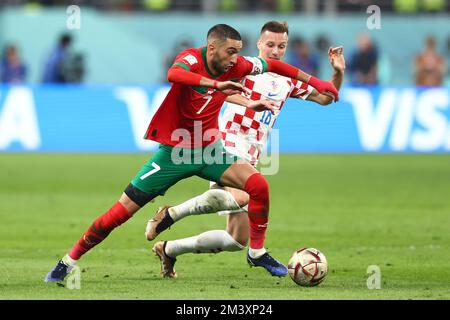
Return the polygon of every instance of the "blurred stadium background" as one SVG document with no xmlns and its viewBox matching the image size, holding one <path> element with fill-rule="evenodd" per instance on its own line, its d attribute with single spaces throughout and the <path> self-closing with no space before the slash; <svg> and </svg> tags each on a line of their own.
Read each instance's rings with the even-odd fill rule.
<svg viewBox="0 0 450 320">
<path fill-rule="evenodd" d="M 0 2 L 0 45 L 1 51 L 0 88 L 0 250 L 2 261 L 2 298 L 246 298 L 396 298 L 449 298 L 448 273 L 449 220 L 450 160 L 450 0 L 395 0 L 391 1 L 339 0 L 104 0 L 43 1 L 5 0 Z M 244 38 L 243 55 L 257 55 L 256 42 L 261 26 L 268 20 L 288 21 L 290 28 L 290 43 L 285 60 L 327 80 L 332 74 L 326 55 L 329 46 L 343 45 L 347 68 L 340 102 L 329 107 L 317 107 L 311 103 L 288 101 L 275 125 L 280 131 L 280 150 L 282 154 L 279 174 L 268 178 L 273 191 L 271 201 L 274 212 L 269 246 L 286 260 L 297 245 L 308 244 L 322 249 L 332 263 L 332 276 L 322 285 L 324 291 L 304 291 L 299 295 L 292 283 L 282 282 L 283 293 L 271 291 L 281 283 L 259 281 L 257 287 L 241 256 L 218 255 L 219 266 L 232 264 L 234 268 L 221 268 L 222 278 L 204 276 L 216 272 L 205 257 L 186 258 L 186 266 L 177 270 L 190 281 L 171 285 L 176 291 L 166 292 L 167 283 L 153 281 L 159 270 L 158 262 L 148 265 L 149 250 L 143 240 L 143 227 L 153 208 L 131 221 L 85 259 L 84 294 L 53 291 L 43 286 L 42 277 L 96 216 L 109 206 L 156 145 L 142 138 L 149 121 L 168 90 L 165 74 L 175 55 L 186 47 L 204 45 L 207 30 L 214 24 L 227 23 L 239 30 Z M 207 187 L 201 180 L 181 182 L 159 202 L 176 203 L 203 191 Z M 223 219 L 206 217 L 172 230 L 171 237 L 192 235 L 212 227 L 223 228 Z M 366 269 L 369 264 L 380 264 L 383 274 L 383 287 L 391 290 L 373 294 L 365 287 Z M 380 25 L 376 27 L 372 4 L 380 8 Z M 237 281 L 233 271 L 245 272 L 247 278 Z M 142 285 L 141 280 L 152 282 L 152 294 Z M 207 281 L 218 289 L 211 291 Z"/>
<path fill-rule="evenodd" d="M 257 55 L 256 44 L 260 27 L 268 20 L 286 20 L 290 26 L 290 46 L 285 60 L 327 80 L 332 74 L 326 53 L 329 46 L 344 45 L 347 64 L 341 107 L 334 111 L 290 108 L 277 124 L 282 129 L 281 151 L 293 152 L 308 151 L 372 151 L 441 152 L 450 150 L 450 139 L 448 127 L 450 74 L 448 66 L 450 57 L 450 3 L 443 0 L 410 0 L 376 1 L 380 10 L 379 29 L 375 24 L 370 1 L 311 1 L 277 0 L 255 1 L 220 0 L 72 1 L 29 1 L 9 0 L 2 2 L 0 14 L 0 46 L 3 50 L 1 82 L 29 85 L 20 89 L 3 87 L 0 108 L 3 112 L 0 133 L 0 151 L 127 151 L 152 150 L 155 146 L 140 139 L 147 123 L 167 89 L 165 74 L 175 55 L 186 47 L 198 47 L 204 44 L 206 31 L 214 24 L 222 22 L 234 26 L 242 33 L 244 40 L 243 55 Z M 32 131 L 21 133 L 29 138 L 18 136 L 8 118 L 17 115 L 15 127 L 22 125 Z M 15 99 L 21 99 L 23 107 L 10 114 L 4 106 L 15 105 Z M 86 125 L 74 127 L 65 115 L 77 118 Z M 289 140 L 298 134 L 315 139 Z M 100 114 L 106 115 L 102 124 L 94 121 Z M 65 142 L 61 144 L 61 130 L 65 130 Z M 86 139 L 95 132 L 97 142 Z M 69 5 L 79 5 L 79 12 Z M 432 86 L 432 91 L 423 89 Z"/>
<path fill-rule="evenodd" d="M 326 77 L 331 73 L 325 55 L 328 44 L 342 44 L 346 49 L 348 63 L 358 47 L 357 39 L 361 33 L 367 34 L 378 54 L 376 60 L 377 72 L 376 83 L 383 85 L 409 85 L 415 83 L 414 68 L 414 57 L 424 48 L 426 36 L 433 36 L 436 41 L 436 49 L 447 61 L 450 55 L 450 37 L 448 25 L 449 3 L 444 0 L 409 0 L 377 1 L 354 0 L 342 1 L 333 0 L 323 1 L 267 0 L 263 1 L 241 0 L 155 0 L 139 1 L 135 0 L 47 1 L 26 1 L 2 0 L 0 44 L 3 48 L 9 44 L 17 45 L 24 63 L 28 66 L 25 81 L 31 83 L 42 82 L 45 60 L 61 34 L 68 31 L 66 26 L 69 14 L 64 12 L 69 5 L 79 5 L 82 11 L 80 29 L 70 33 L 75 37 L 71 48 L 82 56 L 84 73 L 81 80 L 85 83 L 103 83 L 114 84 L 133 83 L 146 84 L 164 81 L 166 68 L 174 54 L 184 46 L 203 46 L 206 30 L 215 23 L 225 21 L 239 29 L 245 40 L 244 54 L 253 55 L 257 53 L 255 45 L 260 27 L 269 19 L 287 20 L 291 28 L 291 47 L 290 56 L 294 55 L 297 43 L 303 41 L 309 48 L 314 61 L 314 70 L 319 76 Z M 380 8 L 382 17 L 381 29 L 368 30 L 366 21 L 370 15 L 365 11 L 373 2 Z M 449 77 L 447 72 L 443 81 L 449 85 Z"/>
</svg>

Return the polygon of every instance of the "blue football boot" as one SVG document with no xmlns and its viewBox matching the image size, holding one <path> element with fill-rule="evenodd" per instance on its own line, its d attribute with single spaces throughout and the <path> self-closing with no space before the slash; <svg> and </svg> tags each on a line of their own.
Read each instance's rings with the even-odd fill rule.
<svg viewBox="0 0 450 320">
<path fill-rule="evenodd" d="M 46 282 L 59 282 L 63 281 L 73 268 L 67 265 L 61 260 L 59 260 L 55 267 L 49 272 L 44 280 Z"/>
<path fill-rule="evenodd" d="M 261 257 L 254 259 L 256 258 L 251 258 L 249 254 L 247 252 L 247 262 L 248 262 L 250 266 L 258 267 L 262 267 L 266 269 L 272 276 L 276 276 L 280 277 L 285 276 L 288 274 L 288 268 L 278 261 L 272 257 L 266 252 Z"/>
</svg>

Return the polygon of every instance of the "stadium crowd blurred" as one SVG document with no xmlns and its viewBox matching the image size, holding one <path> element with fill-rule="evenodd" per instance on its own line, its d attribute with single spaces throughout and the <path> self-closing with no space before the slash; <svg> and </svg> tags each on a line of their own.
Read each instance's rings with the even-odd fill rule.
<svg viewBox="0 0 450 320">
<path fill-rule="evenodd" d="M 83 82 L 84 68 L 83 54 L 69 50 L 72 42 L 72 37 L 68 34 L 62 34 L 54 48 L 51 48 L 46 58 L 42 67 L 42 72 L 41 83 L 79 83 Z M 7 44 L 4 49 L 0 64 L 0 83 L 16 84 L 27 83 L 27 68 L 26 63 L 22 60 L 16 44 Z"/>
<path fill-rule="evenodd" d="M 178 10 L 183 11 L 213 11 L 228 12 L 239 11 L 297 12 L 328 13 L 359 11 L 371 4 L 369 0 L 331 0 L 327 1 L 263 0 L 248 0 L 242 1 L 230 0 L 88 0 L 4 0 L 0 5 L 17 6 L 52 6 L 76 4 L 90 6 L 103 10 L 135 11 L 139 10 L 160 11 Z M 417 48 L 417 53 L 411 64 L 411 84 L 422 86 L 438 86 L 450 83 L 450 34 L 445 42 L 438 45 L 434 35 L 429 35 L 424 41 L 424 48 Z M 354 48 L 346 48 L 346 55 L 348 75 L 346 81 L 354 85 L 376 85 L 380 83 L 380 79 L 387 78 L 382 74 L 392 72 L 388 63 L 386 68 L 380 68 L 383 50 L 373 40 L 368 33 L 362 33 L 357 36 Z M 68 34 L 62 34 L 53 48 L 49 48 L 48 55 L 42 65 L 41 83 L 82 83 L 86 71 L 83 53 L 71 51 L 72 37 Z M 289 63 L 298 67 L 315 76 L 321 76 L 321 69 L 327 67 L 327 51 L 331 44 L 326 35 L 320 35 L 310 41 L 305 40 L 300 34 L 292 34 L 285 60 Z M 26 83 L 28 71 L 26 62 L 21 59 L 20 44 L 10 43 L 3 48 L 0 66 L 0 82 L 5 83 Z M 440 0 L 395 0 L 391 1 L 376 1 L 383 10 L 400 13 L 429 13 L 450 11 L 450 1 Z M 173 44 L 173 49 L 162 60 L 167 69 L 178 53 L 187 48 L 197 46 L 190 38 L 184 38 Z M 250 55 L 250 49 L 254 39 L 243 34 L 244 48 L 241 55 Z"/>
<path fill-rule="evenodd" d="M 42 67 L 41 83 L 82 83 L 85 70 L 83 54 L 71 51 L 70 47 L 72 40 L 71 36 L 67 34 L 62 34 L 54 48 L 51 48 Z M 450 36 L 445 46 L 446 51 L 441 54 L 436 50 L 436 40 L 432 35 L 424 39 L 424 47 L 418 51 L 415 60 L 411 62 L 413 78 L 410 83 L 420 86 L 437 86 L 444 85 L 450 78 L 450 74 L 448 66 L 450 62 Z M 358 36 L 357 45 L 347 56 L 347 68 L 349 76 L 348 82 L 353 85 L 377 85 L 379 81 L 379 70 L 378 66 L 379 58 L 379 50 L 368 34 L 364 33 Z M 320 76 L 321 61 L 326 60 L 327 51 L 330 45 L 329 40 L 324 36 L 320 36 L 311 44 L 299 36 L 293 36 L 287 53 L 286 62 L 298 67 L 315 76 Z M 0 66 L 0 83 L 16 84 L 27 82 L 27 63 L 21 59 L 20 51 L 16 44 L 9 44 L 4 48 Z M 188 39 L 184 39 L 176 43 L 172 51 L 164 57 L 164 65 L 168 68 L 173 62 L 176 55 L 183 50 L 196 45 Z M 249 40 L 244 37 L 244 42 Z"/>
<path fill-rule="evenodd" d="M 141 10 L 154 11 L 169 11 L 174 10 L 184 11 L 229 12 L 244 11 L 253 12 L 266 11 L 283 13 L 296 12 L 307 12 L 311 13 L 324 12 L 332 13 L 353 12 L 359 12 L 363 9 L 372 4 L 377 4 L 384 12 L 411 13 L 424 12 L 433 13 L 437 13 L 445 11 L 450 12 L 450 3 L 446 0 L 380 0 L 376 1 L 370 0 L 305 0 L 301 1 L 297 0 L 2 0 L 0 5 L 21 5 L 25 4 L 49 6 L 60 5 L 84 5 L 103 10 L 137 11 Z"/>
</svg>

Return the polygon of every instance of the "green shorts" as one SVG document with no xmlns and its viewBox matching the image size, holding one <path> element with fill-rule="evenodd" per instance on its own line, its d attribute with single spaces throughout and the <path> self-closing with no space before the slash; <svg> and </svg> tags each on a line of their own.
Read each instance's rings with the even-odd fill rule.
<svg viewBox="0 0 450 320">
<path fill-rule="evenodd" d="M 220 179 L 223 173 L 235 162 L 240 158 L 226 151 L 223 146 L 220 140 L 215 143 L 205 147 L 195 149 L 181 148 L 177 148 L 161 144 L 157 153 L 146 162 L 131 182 L 135 187 L 144 192 L 154 195 L 164 195 L 169 188 L 181 180 L 195 175 L 210 181 L 216 182 L 220 184 Z"/>
</svg>

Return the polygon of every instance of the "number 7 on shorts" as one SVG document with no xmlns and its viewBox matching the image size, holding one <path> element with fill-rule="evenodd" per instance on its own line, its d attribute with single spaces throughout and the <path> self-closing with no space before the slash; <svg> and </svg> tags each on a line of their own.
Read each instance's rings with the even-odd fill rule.
<svg viewBox="0 0 450 320">
<path fill-rule="evenodd" d="M 152 162 L 151 166 L 152 164 L 153 168 L 155 168 L 141 176 L 140 179 L 143 180 L 150 176 L 151 175 L 155 173 L 161 169 L 159 165 L 154 162 Z"/>
</svg>

